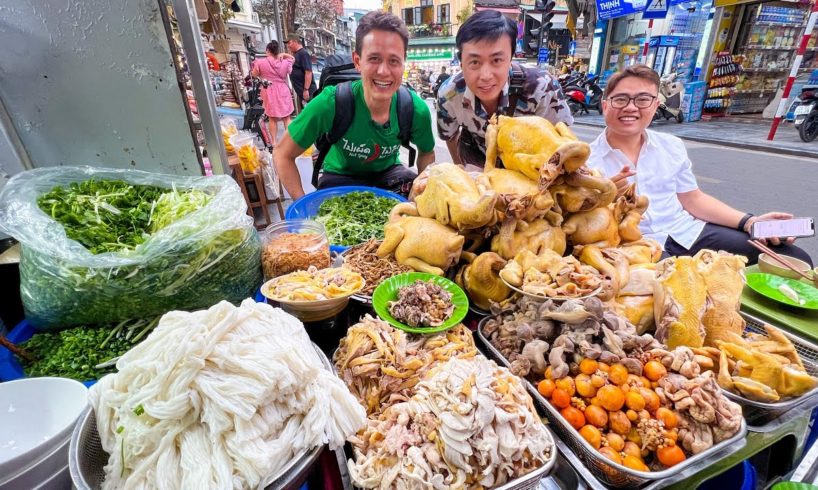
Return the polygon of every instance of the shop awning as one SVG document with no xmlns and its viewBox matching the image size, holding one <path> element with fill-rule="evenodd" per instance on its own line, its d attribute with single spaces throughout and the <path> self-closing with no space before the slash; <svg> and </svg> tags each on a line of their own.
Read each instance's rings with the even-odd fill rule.
<svg viewBox="0 0 818 490">
<path fill-rule="evenodd" d="M 407 54 L 407 62 L 430 61 L 449 61 L 453 58 L 454 48 L 452 47 L 438 48 L 420 48 L 414 49 L 410 47 Z"/>
</svg>

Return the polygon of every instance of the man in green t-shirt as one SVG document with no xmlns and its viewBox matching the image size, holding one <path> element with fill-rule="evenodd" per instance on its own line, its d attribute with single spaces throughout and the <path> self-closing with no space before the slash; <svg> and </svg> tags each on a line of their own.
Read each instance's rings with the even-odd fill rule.
<svg viewBox="0 0 818 490">
<path fill-rule="evenodd" d="M 401 84 L 408 42 L 408 32 L 402 20 L 392 14 L 376 11 L 362 17 L 356 30 L 356 49 L 352 57 L 356 68 L 361 74 L 361 79 L 350 83 L 355 105 L 355 113 L 351 124 L 345 135 L 329 149 L 323 165 L 324 171 L 318 182 L 319 189 L 344 185 L 365 185 L 407 192 L 417 174 L 398 161 L 400 143 L 397 110 L 397 92 Z M 299 199 L 304 193 L 295 159 L 331 128 L 335 114 L 335 87 L 327 87 L 307 105 L 289 126 L 274 153 L 274 158 L 282 183 L 293 199 Z M 414 112 L 410 140 L 418 149 L 417 165 L 420 171 L 434 161 L 435 144 L 429 108 L 420 97 L 412 93 Z"/>
</svg>

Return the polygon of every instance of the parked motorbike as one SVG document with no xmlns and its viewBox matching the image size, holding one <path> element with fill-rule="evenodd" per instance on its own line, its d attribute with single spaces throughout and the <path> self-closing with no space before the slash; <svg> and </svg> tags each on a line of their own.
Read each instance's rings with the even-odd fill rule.
<svg viewBox="0 0 818 490">
<path fill-rule="evenodd" d="M 591 76 L 587 77 L 582 73 L 574 74 L 560 77 L 560 81 L 563 92 L 566 97 L 568 105 L 573 116 L 579 113 L 590 114 L 589 110 L 596 110 L 602 115 L 602 107 L 601 103 L 603 91 L 596 82 L 595 77 Z"/>
<path fill-rule="evenodd" d="M 431 83 L 425 83 L 427 84 L 422 84 L 419 91 L 418 92 L 421 97 L 421 98 L 425 99 L 429 98 L 433 98 L 435 97 L 433 89 Z"/>
<path fill-rule="evenodd" d="M 661 77 L 658 97 L 659 101 L 659 106 L 654 115 L 654 121 L 662 119 L 667 120 L 674 119 L 681 124 L 684 120 L 684 115 L 681 109 L 681 102 L 684 90 L 684 84 L 676 80 L 676 74 L 672 73 Z"/>
<path fill-rule="evenodd" d="M 251 131 L 257 134 L 263 142 L 266 148 L 272 149 L 271 142 L 267 126 L 268 117 L 266 116 L 261 98 L 261 89 L 268 87 L 270 82 L 256 77 L 249 76 L 245 78 L 245 85 L 248 89 L 244 98 L 245 106 L 245 113 L 243 121 L 242 129 Z"/>
<path fill-rule="evenodd" d="M 794 125 L 798 131 L 800 139 L 805 142 L 810 142 L 814 140 L 818 137 L 818 93 L 814 90 L 804 90 L 799 97 L 800 103 L 795 109 L 795 116 Z"/>
</svg>

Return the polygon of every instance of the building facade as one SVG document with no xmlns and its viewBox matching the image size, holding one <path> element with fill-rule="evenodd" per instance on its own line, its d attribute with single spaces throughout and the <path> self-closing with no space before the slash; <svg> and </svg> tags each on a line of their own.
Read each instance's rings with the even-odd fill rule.
<svg viewBox="0 0 818 490">
<path fill-rule="evenodd" d="M 457 30 L 463 19 L 473 11 L 473 3 L 469 0 L 385 0 L 384 9 L 402 18 L 406 24 L 410 35 L 407 57 L 407 70 L 412 68 L 439 71 L 441 66 L 449 66 L 457 63 L 455 54 L 455 38 Z"/>
</svg>

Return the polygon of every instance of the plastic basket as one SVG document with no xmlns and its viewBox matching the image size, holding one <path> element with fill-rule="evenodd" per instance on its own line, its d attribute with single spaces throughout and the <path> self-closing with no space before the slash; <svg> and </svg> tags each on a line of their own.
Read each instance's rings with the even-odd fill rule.
<svg viewBox="0 0 818 490">
<path fill-rule="evenodd" d="M 407 199 L 397 194 L 378 188 L 363 186 L 340 186 L 316 191 L 305 195 L 290 205 L 287 209 L 285 215 L 285 220 L 308 219 L 312 219 L 317 215 L 318 209 L 323 202 L 327 199 L 347 194 L 353 192 L 370 192 L 380 197 L 385 197 L 393 199 L 399 202 L 407 202 Z M 330 251 L 338 255 L 350 247 L 347 246 L 336 245 L 330 244 Z"/>
</svg>

